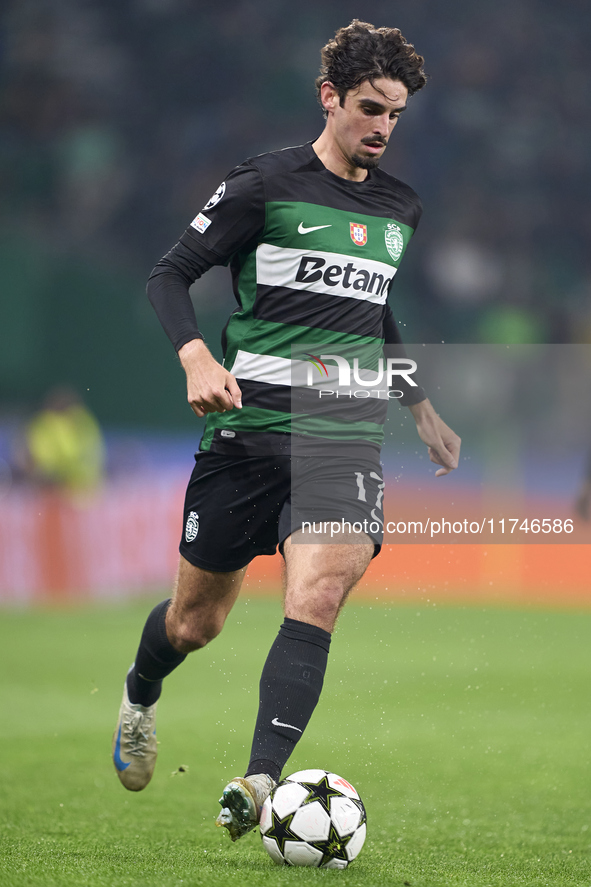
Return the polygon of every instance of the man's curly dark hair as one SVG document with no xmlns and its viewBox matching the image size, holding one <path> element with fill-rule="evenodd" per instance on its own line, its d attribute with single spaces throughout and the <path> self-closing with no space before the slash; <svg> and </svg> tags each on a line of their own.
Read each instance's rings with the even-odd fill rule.
<svg viewBox="0 0 591 887">
<path fill-rule="evenodd" d="M 333 84 L 339 96 L 341 106 L 343 106 L 347 92 L 360 86 L 365 81 L 369 81 L 373 86 L 376 79 L 385 78 L 402 81 L 411 96 L 427 83 L 427 77 L 423 70 L 424 58 L 416 53 L 413 45 L 407 43 L 399 29 L 383 27 L 377 29 L 371 24 L 354 19 L 351 24 L 338 30 L 333 38 L 322 49 L 320 74 L 315 82 L 319 103 L 321 85 L 328 81 Z"/>
</svg>

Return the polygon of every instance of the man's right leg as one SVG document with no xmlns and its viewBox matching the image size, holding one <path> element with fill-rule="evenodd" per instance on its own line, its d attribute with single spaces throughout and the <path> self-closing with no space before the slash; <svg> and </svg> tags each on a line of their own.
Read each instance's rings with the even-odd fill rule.
<svg viewBox="0 0 591 887">
<path fill-rule="evenodd" d="M 113 738 L 113 759 L 120 781 L 129 790 L 138 791 L 144 788 L 150 780 L 155 766 L 157 750 L 155 728 L 155 712 L 162 685 L 162 680 L 184 661 L 188 653 L 201 648 L 218 635 L 239 593 L 246 568 L 226 573 L 207 571 L 194 566 L 181 556 L 172 600 L 163 601 L 152 610 L 145 624 L 135 662 L 127 675 L 119 717 Z"/>
</svg>

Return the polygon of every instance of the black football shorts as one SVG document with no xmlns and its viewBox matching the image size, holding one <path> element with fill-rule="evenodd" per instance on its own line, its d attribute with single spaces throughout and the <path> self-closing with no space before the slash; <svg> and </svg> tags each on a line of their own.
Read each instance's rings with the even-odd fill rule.
<svg viewBox="0 0 591 887">
<path fill-rule="evenodd" d="M 329 534 L 329 541 L 339 542 L 347 532 L 366 533 L 374 540 L 374 557 L 380 552 L 383 535 L 383 478 L 377 450 L 374 456 L 365 454 L 363 458 L 277 455 L 237 457 L 208 452 L 197 452 L 195 466 L 186 493 L 180 554 L 192 564 L 209 571 L 230 572 L 246 566 L 256 555 L 274 555 L 278 545 L 281 553 L 285 539 L 297 530 L 303 531 L 296 537 L 298 542 L 318 542 L 320 533 Z"/>
</svg>

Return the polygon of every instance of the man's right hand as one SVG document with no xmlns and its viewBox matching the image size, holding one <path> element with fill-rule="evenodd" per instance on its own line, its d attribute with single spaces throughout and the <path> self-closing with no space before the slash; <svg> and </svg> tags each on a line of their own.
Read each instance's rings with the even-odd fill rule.
<svg viewBox="0 0 591 887">
<path fill-rule="evenodd" d="M 187 378 L 187 397 L 189 404 L 196 415 L 202 418 L 206 413 L 224 412 L 235 407 L 242 408 L 241 391 L 234 376 L 217 362 L 202 339 L 194 339 L 187 343 L 177 352 Z"/>
</svg>

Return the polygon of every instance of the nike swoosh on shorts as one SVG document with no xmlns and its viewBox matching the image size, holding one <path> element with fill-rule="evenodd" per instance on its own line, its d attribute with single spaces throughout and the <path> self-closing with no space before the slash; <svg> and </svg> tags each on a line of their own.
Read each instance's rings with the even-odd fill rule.
<svg viewBox="0 0 591 887">
<path fill-rule="evenodd" d="M 292 725 L 285 723 L 280 722 L 277 718 L 277 717 L 273 718 L 273 719 L 271 723 L 276 726 L 285 727 L 292 729 L 293 729 L 299 732 L 303 732 L 303 730 Z"/>
<path fill-rule="evenodd" d="M 298 227 L 298 233 L 303 234 L 309 233 L 314 231 L 333 226 L 330 224 L 326 225 L 322 225 L 310 227 L 305 227 L 301 222 Z"/>
</svg>

